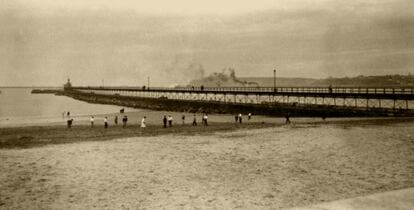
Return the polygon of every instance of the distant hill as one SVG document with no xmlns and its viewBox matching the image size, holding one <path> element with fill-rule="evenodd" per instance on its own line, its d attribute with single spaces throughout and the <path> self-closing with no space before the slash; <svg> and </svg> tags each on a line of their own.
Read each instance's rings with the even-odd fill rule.
<svg viewBox="0 0 414 210">
<path fill-rule="evenodd" d="M 369 87 L 386 87 L 399 86 L 414 87 L 414 75 L 386 75 L 384 76 L 361 76 L 355 77 L 333 78 L 320 79 L 298 78 L 277 78 L 276 82 L 278 86 L 290 87 L 301 86 L 308 86 L 312 87 L 321 86 L 328 86 L 330 85 L 338 87 L 348 87 L 352 86 Z M 260 78 L 244 77 L 239 79 L 241 80 L 258 83 L 260 87 L 261 86 L 273 87 L 273 78 Z"/>
<path fill-rule="evenodd" d="M 345 77 L 346 78 L 329 78 L 321 80 L 320 80 L 315 84 L 322 85 L 328 85 L 330 84 L 338 86 L 378 86 L 382 87 L 393 86 L 405 86 L 414 87 L 414 76 L 412 75 L 386 75 L 382 76 L 361 76 L 349 78 Z"/>
<path fill-rule="evenodd" d="M 279 87 L 302 87 L 309 86 L 307 87 L 327 86 L 331 85 L 335 87 L 391 87 L 399 86 L 410 87 L 414 87 L 414 76 L 410 74 L 408 75 L 395 75 L 373 76 L 364 76 L 337 78 L 330 77 L 323 79 L 299 78 L 294 78 L 278 77 L 275 84 Z M 273 87 L 274 81 L 272 77 L 236 77 L 234 69 L 228 69 L 220 73 L 214 73 L 200 79 L 191 81 L 187 86 L 196 86 L 215 87 L 219 86 L 224 87 L 238 86 L 253 87 Z"/>
</svg>

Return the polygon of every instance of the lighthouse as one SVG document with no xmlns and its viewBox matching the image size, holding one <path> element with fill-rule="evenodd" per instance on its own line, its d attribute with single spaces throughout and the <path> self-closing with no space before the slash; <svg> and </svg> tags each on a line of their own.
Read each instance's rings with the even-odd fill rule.
<svg viewBox="0 0 414 210">
<path fill-rule="evenodd" d="M 69 78 L 68 79 L 66 83 L 65 85 L 64 83 L 64 90 L 66 90 L 71 89 L 72 85 Z"/>
</svg>

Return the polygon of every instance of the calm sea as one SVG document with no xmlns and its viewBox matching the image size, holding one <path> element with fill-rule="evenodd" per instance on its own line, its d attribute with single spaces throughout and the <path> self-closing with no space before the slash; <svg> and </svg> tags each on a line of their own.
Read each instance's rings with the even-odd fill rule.
<svg viewBox="0 0 414 210">
<path fill-rule="evenodd" d="M 90 104 L 85 102 L 76 100 L 65 96 L 56 96 L 52 94 L 31 94 L 31 88 L 1 88 L 0 99 L 0 126 L 5 126 L 21 124 L 29 124 L 61 122 L 66 120 L 62 116 L 63 111 L 64 112 L 70 111 L 72 117 L 79 119 L 87 118 L 91 115 L 106 114 L 119 112 L 122 107 L 111 105 Z M 137 109 L 125 108 L 125 112 L 133 111 Z"/>
</svg>

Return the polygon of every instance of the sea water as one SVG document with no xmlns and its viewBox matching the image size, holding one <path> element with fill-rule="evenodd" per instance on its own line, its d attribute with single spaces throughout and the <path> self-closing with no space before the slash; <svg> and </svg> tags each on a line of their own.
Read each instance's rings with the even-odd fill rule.
<svg viewBox="0 0 414 210">
<path fill-rule="evenodd" d="M 31 88 L 1 88 L 0 99 L 0 127 L 16 125 L 47 123 L 65 122 L 67 118 L 66 112 L 70 112 L 70 117 L 72 117 L 76 120 L 86 120 L 92 115 L 115 113 L 119 112 L 123 107 L 112 105 L 92 104 L 64 96 L 56 96 L 52 94 L 31 94 Z M 133 111 L 137 111 L 137 109 L 128 108 L 124 108 L 126 112 Z"/>
</svg>

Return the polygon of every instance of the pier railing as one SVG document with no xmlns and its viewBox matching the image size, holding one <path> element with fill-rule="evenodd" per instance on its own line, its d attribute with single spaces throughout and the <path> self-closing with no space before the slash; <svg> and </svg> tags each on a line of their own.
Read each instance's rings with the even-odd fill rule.
<svg viewBox="0 0 414 210">
<path fill-rule="evenodd" d="M 255 93 L 259 92 L 266 93 L 328 93 L 351 94 L 414 94 L 414 87 L 331 87 L 333 88 L 325 87 L 279 87 L 275 88 L 271 87 L 203 87 L 205 88 L 197 87 L 175 87 L 171 88 L 165 87 L 152 87 L 148 88 L 138 87 L 125 87 L 120 86 L 116 87 L 74 87 L 72 88 L 77 89 L 106 90 L 116 90 L 145 91 L 163 91 L 167 92 L 184 91 L 189 92 L 193 91 L 200 92 L 198 91 L 215 92 L 250 92 Z"/>
<path fill-rule="evenodd" d="M 279 87 L 275 88 L 271 87 L 169 87 L 104 87 L 72 87 L 73 90 L 85 93 L 121 96 L 139 97 L 148 98 L 155 98 L 202 101 L 215 101 L 223 103 L 239 103 L 262 104 L 285 103 L 315 105 L 329 105 L 346 107 L 385 108 L 403 108 L 409 110 L 414 110 L 414 87 Z"/>
<path fill-rule="evenodd" d="M 177 88 L 167 88 L 167 90 L 173 90 L 196 91 L 209 91 L 232 92 L 264 92 L 268 93 L 275 92 L 298 93 L 341 93 L 378 94 L 414 94 L 414 88 L 411 87 L 407 88 L 395 87 L 391 88 L 372 87 L 368 88 L 360 87 L 338 87 L 334 88 L 324 87 L 279 87 L 275 88 L 271 87 L 206 87 L 202 89 L 200 87 L 196 88 L 188 87 L 179 87 Z M 166 88 L 160 88 L 156 87 L 150 89 L 161 90 L 166 90 Z"/>
</svg>

